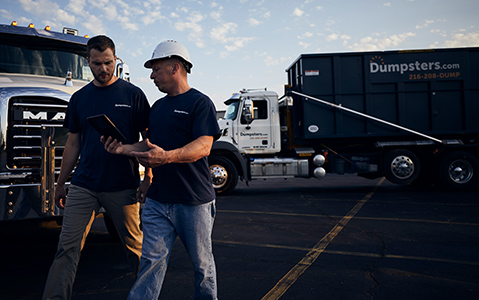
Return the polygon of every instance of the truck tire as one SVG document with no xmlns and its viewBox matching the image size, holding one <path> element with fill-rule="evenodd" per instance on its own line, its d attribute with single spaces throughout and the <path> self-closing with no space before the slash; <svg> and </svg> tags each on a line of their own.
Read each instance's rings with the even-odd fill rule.
<svg viewBox="0 0 479 300">
<path fill-rule="evenodd" d="M 398 149 L 387 153 L 384 159 L 384 169 L 385 177 L 391 182 L 397 184 L 401 184 L 405 185 L 411 183 L 418 178 L 420 171 L 420 164 L 419 160 L 415 154 L 408 150 L 402 149 Z"/>
<path fill-rule="evenodd" d="M 224 195 L 228 194 L 232 192 L 236 186 L 238 181 L 238 173 L 234 164 L 228 159 L 224 157 L 214 156 L 208 157 L 213 186 L 217 195 Z"/>
<path fill-rule="evenodd" d="M 465 190 L 477 186 L 479 182 L 479 160 L 469 153 L 464 151 L 456 151 L 458 152 L 453 152 L 446 156 L 441 162 L 439 172 L 439 178 L 442 185 L 451 190 Z"/>
</svg>

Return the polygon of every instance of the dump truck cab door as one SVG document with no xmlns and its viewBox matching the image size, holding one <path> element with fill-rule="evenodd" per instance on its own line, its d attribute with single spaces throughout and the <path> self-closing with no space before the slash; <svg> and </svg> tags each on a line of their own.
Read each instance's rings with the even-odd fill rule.
<svg viewBox="0 0 479 300">
<path fill-rule="evenodd" d="M 240 152 L 249 153 L 259 153 L 266 152 L 273 146 L 272 137 L 272 130 L 270 114 L 270 102 L 263 98 L 252 98 L 246 97 L 242 103 L 242 109 L 238 123 L 238 143 Z"/>
</svg>

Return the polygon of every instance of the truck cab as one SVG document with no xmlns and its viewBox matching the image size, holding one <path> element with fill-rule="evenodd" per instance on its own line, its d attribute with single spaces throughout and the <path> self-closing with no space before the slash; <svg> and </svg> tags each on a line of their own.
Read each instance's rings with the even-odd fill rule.
<svg viewBox="0 0 479 300">
<path fill-rule="evenodd" d="M 67 131 L 62 126 L 69 99 L 73 93 L 88 83 L 93 77 L 86 59 L 86 45 L 88 38 L 79 36 L 76 30 L 63 30 L 68 33 L 52 31 L 48 26 L 44 29 L 37 29 L 31 24 L 27 27 L 19 26 L 14 22 L 10 25 L 0 25 L 0 142 L 1 146 L 0 165 L 0 197 L 2 204 L 0 211 L 0 220 L 15 220 L 59 215 L 60 213 L 54 204 L 54 189 L 55 175 L 59 172 Z"/>
<path fill-rule="evenodd" d="M 320 178 L 324 175 L 325 171 L 321 167 L 321 163 L 314 165 L 313 160 L 314 149 L 310 148 L 292 146 L 288 137 L 293 126 L 288 126 L 280 111 L 285 109 L 291 102 L 289 97 L 280 100 L 275 92 L 264 90 L 242 90 L 224 102 L 228 106 L 224 118 L 218 121 L 222 133 L 221 138 L 214 143 L 209 158 L 210 169 L 214 188 L 217 194 L 227 194 L 235 188 L 238 178 L 247 182 L 256 179 L 269 179 L 301 177 L 305 178 L 314 176 Z M 317 162 L 325 161 L 323 155 L 317 155 Z"/>
<path fill-rule="evenodd" d="M 280 152 L 280 129 L 278 107 L 278 97 L 276 93 L 269 91 L 256 91 L 244 90 L 239 93 L 235 93 L 231 98 L 225 101 L 228 106 L 224 119 L 219 121 L 220 128 L 223 133 L 220 140 L 234 145 L 240 153 L 247 154 L 268 154 Z"/>
<path fill-rule="evenodd" d="M 37 29 L 31 24 L 27 26 L 18 26 L 15 21 L 10 25 L 0 25 L 0 203 L 0 221 L 17 220 L 58 216 L 62 213 L 54 204 L 55 181 L 60 169 L 62 156 L 68 133 L 63 124 L 68 103 L 72 94 L 90 82 L 94 78 L 86 59 L 87 53 L 86 48 L 88 37 L 79 36 L 77 30 L 65 27 L 62 32 L 54 32 L 48 26 L 43 29 Z M 116 76 L 129 81 L 129 67 L 120 60 L 116 70 Z"/>
</svg>

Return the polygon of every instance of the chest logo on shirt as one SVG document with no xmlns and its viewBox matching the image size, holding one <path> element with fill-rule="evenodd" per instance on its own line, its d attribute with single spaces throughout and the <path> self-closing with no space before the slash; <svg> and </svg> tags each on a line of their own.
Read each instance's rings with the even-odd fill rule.
<svg viewBox="0 0 479 300">
<path fill-rule="evenodd" d="M 127 104 L 115 104 L 115 107 L 126 108 L 131 108 L 131 106 Z"/>
<path fill-rule="evenodd" d="M 185 111 L 177 110 L 175 108 L 174 112 L 176 113 L 189 115 L 189 113 Z"/>
</svg>

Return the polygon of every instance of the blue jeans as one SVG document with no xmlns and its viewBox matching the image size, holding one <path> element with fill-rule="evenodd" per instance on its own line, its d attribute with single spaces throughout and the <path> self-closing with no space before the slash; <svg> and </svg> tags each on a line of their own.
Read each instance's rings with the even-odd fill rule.
<svg viewBox="0 0 479 300">
<path fill-rule="evenodd" d="M 142 214 L 143 230 L 143 244 L 139 275 L 129 294 L 128 299 L 143 300 L 158 299 L 165 275 L 169 258 L 177 236 L 181 239 L 193 263 L 195 288 L 194 293 L 194 299 L 217 299 L 216 274 L 215 262 L 212 252 L 212 242 L 211 238 L 213 225 L 216 212 L 215 201 L 196 206 L 163 203 L 147 198 Z"/>
</svg>

